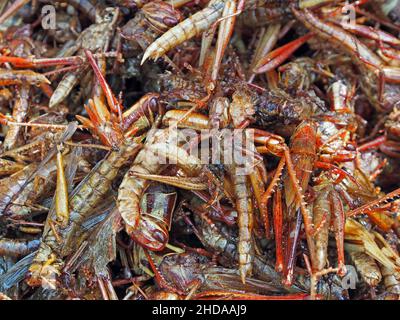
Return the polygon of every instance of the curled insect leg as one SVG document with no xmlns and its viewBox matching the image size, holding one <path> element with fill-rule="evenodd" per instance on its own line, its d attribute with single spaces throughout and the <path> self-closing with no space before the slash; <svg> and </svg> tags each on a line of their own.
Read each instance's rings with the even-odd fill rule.
<svg viewBox="0 0 400 320">
<path fill-rule="evenodd" d="M 168 283 L 164 276 L 161 273 L 155 263 L 150 253 L 146 250 L 144 250 L 144 252 L 147 258 L 151 268 L 154 273 L 154 276 L 155 280 L 159 286 L 159 287 L 180 295 L 184 295 L 184 292 L 180 290 Z"/>
<path fill-rule="evenodd" d="M 136 228 L 131 228 L 130 226 L 126 226 L 126 231 L 134 241 L 138 243 L 145 248 L 151 251 L 162 251 L 166 246 L 169 240 L 169 231 L 167 225 L 157 217 L 150 215 L 142 215 L 139 220 L 138 227 Z"/>
<path fill-rule="evenodd" d="M 76 115 L 76 117 L 85 127 L 91 131 L 100 138 L 104 145 L 115 147 L 119 145 L 123 138 L 122 130 L 115 118 L 115 115 L 109 111 L 107 107 L 98 97 L 94 97 L 93 99 L 89 99 L 88 104 L 83 105 L 89 116 L 90 120 L 80 115 Z"/>
</svg>

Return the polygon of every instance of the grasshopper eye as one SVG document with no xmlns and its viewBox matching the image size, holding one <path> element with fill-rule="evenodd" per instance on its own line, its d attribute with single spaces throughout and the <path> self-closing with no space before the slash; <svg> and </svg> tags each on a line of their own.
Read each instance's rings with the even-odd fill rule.
<svg viewBox="0 0 400 320">
<path fill-rule="evenodd" d="M 150 99 L 149 104 L 152 109 L 156 107 L 158 103 L 158 99 L 154 97 Z"/>
<path fill-rule="evenodd" d="M 175 25 L 179 22 L 176 18 L 170 17 L 164 17 L 163 20 L 164 24 L 169 27 L 173 27 Z"/>
</svg>

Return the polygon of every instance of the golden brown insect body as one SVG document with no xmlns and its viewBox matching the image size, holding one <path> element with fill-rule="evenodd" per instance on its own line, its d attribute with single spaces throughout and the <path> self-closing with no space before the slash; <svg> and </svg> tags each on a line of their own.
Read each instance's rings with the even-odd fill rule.
<svg viewBox="0 0 400 320">
<path fill-rule="evenodd" d="M 182 147 L 186 141 L 186 137 L 178 130 L 160 129 L 149 133 L 144 147 L 139 153 L 135 159 L 132 166 L 125 176 L 120 186 L 118 193 L 117 205 L 121 215 L 125 223 L 128 234 L 134 235 L 136 229 L 142 226 L 139 230 L 146 231 L 142 229 L 146 224 L 146 219 L 141 219 L 140 200 L 147 185 L 146 179 L 136 177 L 135 173 L 146 175 L 159 173 L 166 163 L 174 163 L 183 168 L 187 172 L 192 175 L 196 175 L 201 169 L 200 160 L 189 153 Z M 152 249 L 161 249 L 155 248 L 149 247 Z"/>
<path fill-rule="evenodd" d="M 54 264 L 56 270 L 60 268 L 62 257 L 72 252 L 80 244 L 76 240 L 77 235 L 85 218 L 91 213 L 90 211 L 103 200 L 105 195 L 109 192 L 111 185 L 119 170 L 138 150 L 139 144 L 132 139 L 126 139 L 117 151 L 112 152 L 101 162 L 96 166 L 85 180 L 78 186 L 76 191 L 69 198 L 70 216 L 67 226 L 63 227 L 56 224 L 55 212 L 48 217 L 42 240 L 40 247 L 30 268 L 30 276 L 28 283 L 33 286 L 40 285 L 41 281 L 41 273 L 47 263 Z"/>
</svg>

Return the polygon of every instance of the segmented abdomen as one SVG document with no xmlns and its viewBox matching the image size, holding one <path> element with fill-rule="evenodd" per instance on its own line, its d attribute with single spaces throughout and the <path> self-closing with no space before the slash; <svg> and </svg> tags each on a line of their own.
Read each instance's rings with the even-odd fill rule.
<svg viewBox="0 0 400 320">
<path fill-rule="evenodd" d="M 245 277 L 252 274 L 252 265 L 254 253 L 254 248 L 252 240 L 253 220 L 253 208 L 251 194 L 247 184 L 247 176 L 243 175 L 238 175 L 233 172 L 232 177 L 233 186 L 236 198 L 236 208 L 238 212 L 238 217 L 239 239 L 238 245 L 239 259 L 239 271 L 243 282 L 245 282 Z"/>
<path fill-rule="evenodd" d="M 154 59 L 158 58 L 173 48 L 190 39 L 202 33 L 211 27 L 212 24 L 217 21 L 221 14 L 224 7 L 224 1 L 218 1 L 201 10 L 169 30 L 149 46 L 144 54 L 142 63 L 150 57 Z"/>
</svg>

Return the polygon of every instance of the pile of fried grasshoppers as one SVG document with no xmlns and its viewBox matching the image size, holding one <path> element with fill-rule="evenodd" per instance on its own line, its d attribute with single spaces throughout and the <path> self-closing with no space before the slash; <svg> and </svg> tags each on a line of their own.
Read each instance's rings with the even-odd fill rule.
<svg viewBox="0 0 400 320">
<path fill-rule="evenodd" d="M 12 0 L 0 2 L 0 299 L 80 299 L 84 300 L 211 299 L 297 300 L 310 299 L 394 300 L 400 297 L 400 0 L 208 0 L 52 0 Z"/>
</svg>

